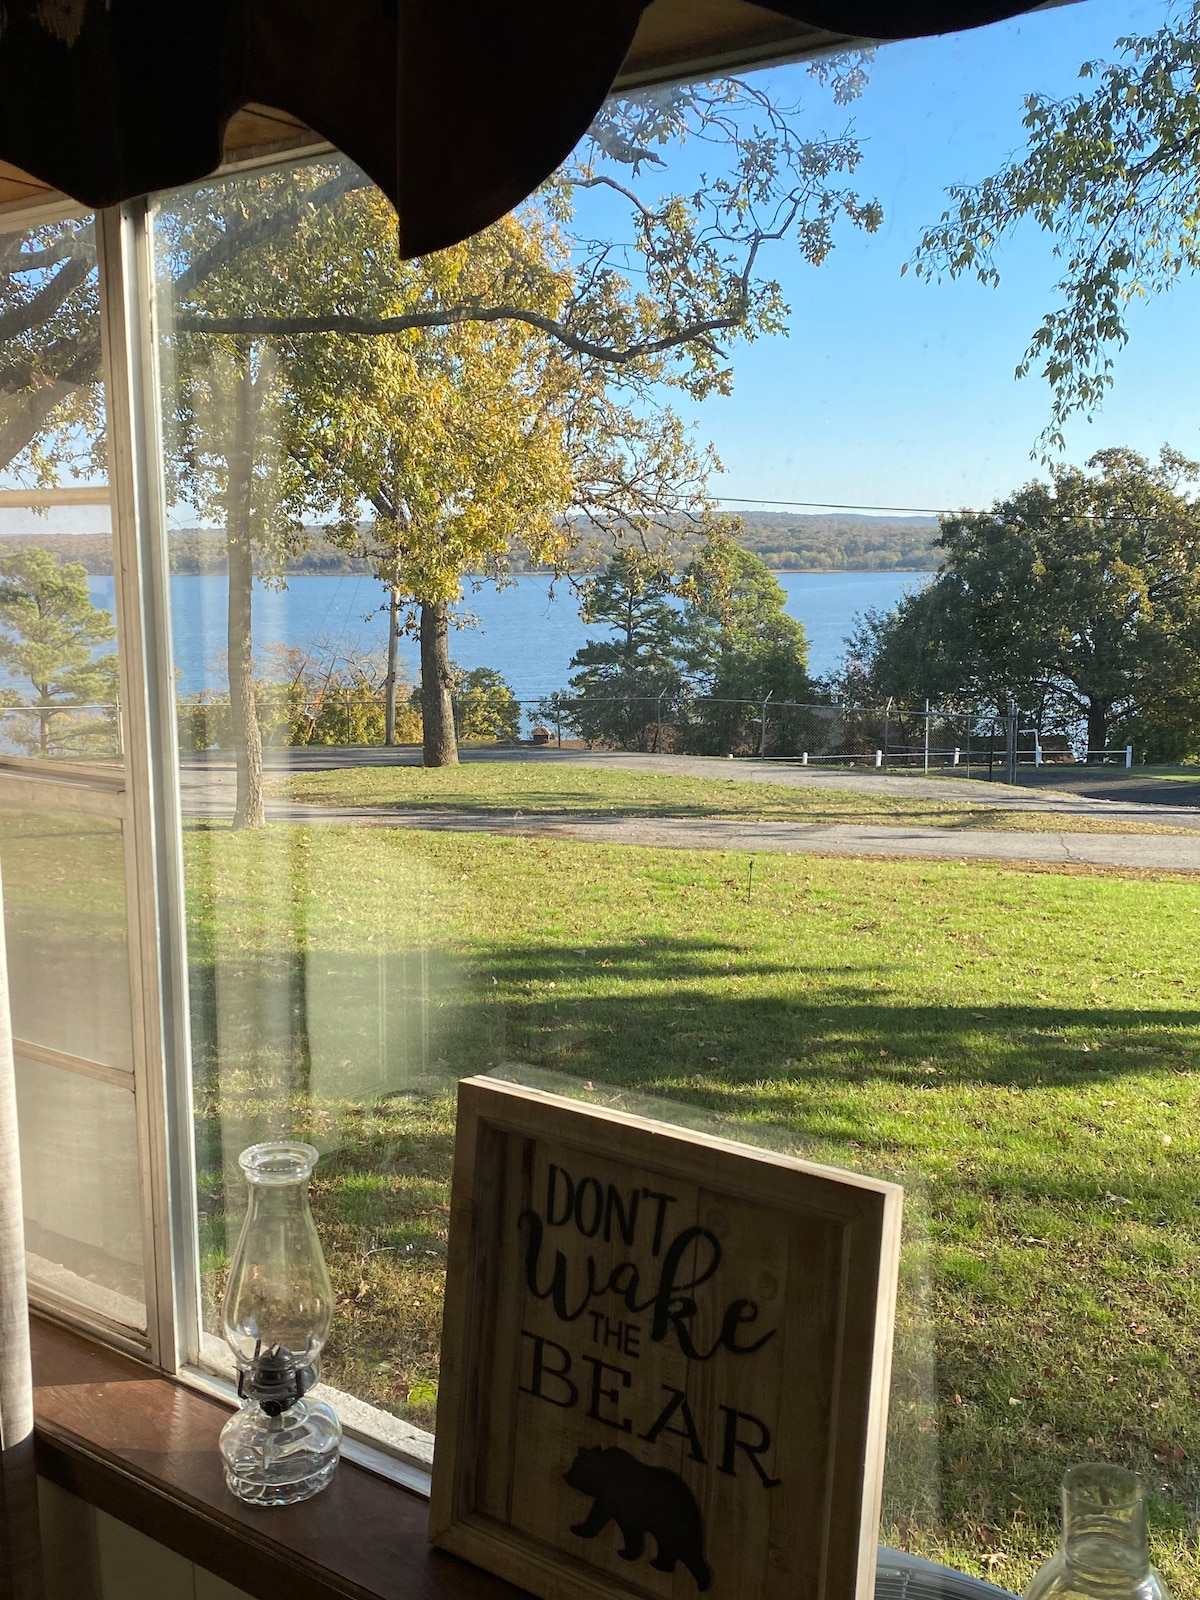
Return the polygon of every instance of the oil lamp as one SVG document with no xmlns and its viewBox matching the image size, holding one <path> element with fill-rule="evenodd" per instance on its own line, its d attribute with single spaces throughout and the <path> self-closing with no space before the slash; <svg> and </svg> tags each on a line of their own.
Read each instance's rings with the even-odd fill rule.
<svg viewBox="0 0 1200 1600">
<path fill-rule="evenodd" d="M 313 1147 L 296 1141 L 257 1144 L 243 1151 L 238 1161 L 249 1187 L 248 1209 L 232 1260 L 223 1306 L 222 1327 L 237 1362 L 240 1406 L 221 1431 L 220 1446 L 229 1489 L 242 1500 L 257 1505 L 286 1505 L 309 1498 L 328 1484 L 337 1465 L 341 1434 L 339 1419 L 327 1404 L 306 1397 L 318 1378 L 320 1352 L 329 1334 L 333 1305 L 331 1282 L 308 1203 L 308 1183 L 319 1154 Z"/>
</svg>

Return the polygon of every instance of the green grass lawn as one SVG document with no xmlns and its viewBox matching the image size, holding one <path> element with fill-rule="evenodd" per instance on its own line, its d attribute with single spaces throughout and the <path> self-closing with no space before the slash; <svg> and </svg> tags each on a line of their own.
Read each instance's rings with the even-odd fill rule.
<svg viewBox="0 0 1200 1600">
<path fill-rule="evenodd" d="M 475 813 L 481 818 L 537 814 L 651 818 L 658 817 L 935 826 L 948 829 L 981 828 L 1011 831 L 1185 833 L 1183 828 L 1111 818 L 1095 819 L 1063 812 L 1018 812 L 989 805 L 988 786 L 977 784 L 964 802 L 923 799 L 913 796 L 709 778 L 698 778 L 579 766 L 543 765 L 535 762 L 470 762 L 454 768 L 430 769 L 406 766 L 342 768 L 294 775 L 271 786 L 275 794 L 313 805 Z"/>
<path fill-rule="evenodd" d="M 325 1152 L 314 1183 L 315 1208 L 335 1279 L 339 1309 L 325 1375 L 426 1426 L 433 1412 L 452 1137 L 452 1083 L 460 1075 L 524 1063 L 576 1085 L 662 1097 L 683 1117 L 717 1117 L 799 1152 L 903 1180 L 908 1214 L 884 1536 L 1019 1590 L 1056 1539 L 1058 1477 L 1070 1461 L 1097 1456 L 1131 1463 L 1151 1485 L 1156 1558 L 1182 1597 L 1200 1595 L 1193 1513 L 1200 1488 L 1200 1276 L 1198 1272 L 1200 1077 L 1200 885 L 1180 875 L 773 856 L 746 856 L 331 825 L 270 827 L 252 836 L 197 824 L 186 833 L 205 1266 L 211 1316 L 241 1195 L 235 1154 L 250 1139 L 289 1131 L 312 1138 Z M 445 805 L 472 794 L 460 773 L 430 774 Z M 562 809 L 581 773 L 535 774 Z M 611 789 L 615 805 L 658 797 L 653 778 Z M 507 807 L 518 768 L 500 768 L 487 795 Z M 710 805 L 713 788 L 677 782 L 681 804 Z"/>
</svg>

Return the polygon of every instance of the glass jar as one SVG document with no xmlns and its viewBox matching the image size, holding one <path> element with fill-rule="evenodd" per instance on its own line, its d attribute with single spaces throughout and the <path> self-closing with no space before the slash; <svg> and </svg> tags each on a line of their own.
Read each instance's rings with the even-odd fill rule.
<svg viewBox="0 0 1200 1600">
<path fill-rule="evenodd" d="M 1124 1468 L 1103 1464 L 1072 1466 L 1065 1475 L 1062 1484 L 1063 1528 L 1060 1550 L 1038 1572 L 1024 1592 L 1023 1600 L 1132 1600 L 1171 1600 L 1170 1590 L 1149 1562 L 1144 1489 L 1139 1479 Z"/>
<path fill-rule="evenodd" d="M 320 1354 L 330 1330 L 333 1305 L 332 1286 L 308 1202 L 308 1183 L 319 1153 L 307 1144 L 282 1142 L 250 1146 L 238 1159 L 250 1189 L 247 1212 L 233 1256 L 223 1306 L 223 1333 L 237 1360 L 241 1407 L 223 1428 L 220 1443 L 229 1489 L 245 1502 L 278 1506 L 304 1500 L 328 1485 L 337 1464 L 342 1429 L 335 1413 L 325 1403 L 304 1398 L 318 1380 Z"/>
</svg>

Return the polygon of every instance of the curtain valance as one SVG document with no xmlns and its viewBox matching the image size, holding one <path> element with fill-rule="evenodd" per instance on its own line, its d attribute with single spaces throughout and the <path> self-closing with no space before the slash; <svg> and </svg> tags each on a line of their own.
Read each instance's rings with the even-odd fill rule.
<svg viewBox="0 0 1200 1600">
<path fill-rule="evenodd" d="M 296 117 L 359 163 L 397 204 L 403 252 L 414 255 L 454 242 L 501 216 L 553 171 L 583 133 L 621 69 L 648 0 L 4 0 L 0 5 L 0 159 L 93 208 L 199 179 L 220 164 L 224 125 L 241 106 L 258 102 Z M 770 11 L 852 41 L 895 39 L 976 26 L 1028 8 L 1011 0 L 926 0 L 900 5 L 882 0 L 772 0 Z M 655 8 L 672 5 L 680 60 L 701 59 L 715 8 L 682 0 L 654 0 Z M 763 16 L 763 8 L 723 0 L 727 11 Z"/>
</svg>

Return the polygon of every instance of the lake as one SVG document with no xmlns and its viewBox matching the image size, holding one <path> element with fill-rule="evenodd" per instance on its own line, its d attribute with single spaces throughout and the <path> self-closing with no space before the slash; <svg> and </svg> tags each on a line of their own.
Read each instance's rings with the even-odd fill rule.
<svg viewBox="0 0 1200 1600">
<path fill-rule="evenodd" d="M 485 665 L 499 671 L 521 700 L 533 700 L 567 686 L 570 660 L 589 632 L 579 619 L 577 597 L 569 585 L 539 577 L 522 577 L 500 592 L 489 585 L 467 598 L 460 610 L 475 614 L 480 626 L 460 629 L 451 640 L 451 656 L 467 669 Z M 298 646 L 385 649 L 386 625 L 378 583 L 366 576 L 293 576 L 283 592 L 256 585 L 253 628 L 257 646 L 276 641 Z M 838 665 L 855 616 L 869 609 L 890 610 L 904 593 L 920 587 L 932 576 L 926 572 L 833 572 L 777 574 L 786 593 L 788 611 L 803 623 L 809 640 L 809 668 L 814 675 L 826 675 Z M 226 578 L 188 575 L 171 578 L 176 664 L 182 694 L 224 688 Z M 90 577 L 92 603 L 110 610 L 114 607 L 112 577 Z M 418 661 L 417 641 L 405 638 L 401 649 L 411 679 L 416 677 Z"/>
</svg>

